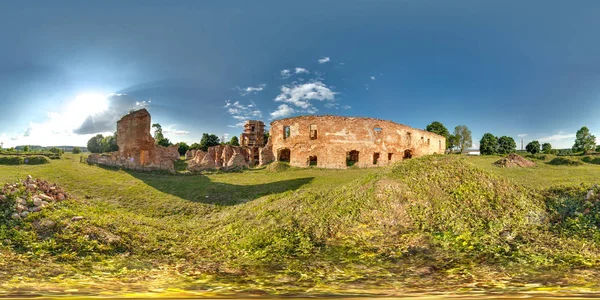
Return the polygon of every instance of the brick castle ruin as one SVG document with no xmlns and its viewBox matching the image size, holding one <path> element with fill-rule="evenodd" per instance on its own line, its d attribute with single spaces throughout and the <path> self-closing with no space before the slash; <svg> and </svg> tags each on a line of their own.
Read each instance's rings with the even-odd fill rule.
<svg viewBox="0 0 600 300">
<path fill-rule="evenodd" d="M 265 145 L 264 122 L 256 120 L 245 121 L 244 131 L 240 136 L 241 146 L 223 145 L 209 147 L 208 151 L 190 150 L 186 155 L 189 171 L 198 171 L 212 169 L 235 169 L 267 164 L 276 161 L 288 162 L 291 166 L 302 167 L 314 166 L 324 168 L 342 169 L 353 166 L 364 168 L 371 167 L 385 166 L 397 161 L 430 154 L 443 154 L 445 149 L 445 138 L 437 134 L 388 121 L 370 118 L 331 116 L 301 116 L 272 121 L 268 141 Z M 117 122 L 117 143 L 120 151 L 100 154 L 90 154 L 87 162 L 137 170 L 163 170 L 175 173 L 173 161 L 179 159 L 178 145 L 164 147 L 157 145 L 150 134 L 151 124 L 151 117 L 146 109 L 141 109 L 125 116 Z"/>
<path fill-rule="evenodd" d="M 384 166 L 400 160 L 431 154 L 443 154 L 445 149 L 445 137 L 426 131 L 379 119 L 335 116 L 301 116 L 272 121 L 268 141 L 264 146 L 264 124 L 260 121 L 250 120 L 245 123 L 243 132 L 240 137 L 241 146 L 217 146 L 209 148 L 208 152 L 196 151 L 188 167 L 192 171 L 219 168 L 233 168 L 267 164 L 274 161 L 288 162 L 293 166 L 300 167 L 317 166 L 315 167 L 343 169 L 354 165 L 362 168 Z"/>
<path fill-rule="evenodd" d="M 173 161 L 179 159 L 178 144 L 168 147 L 156 145 L 154 138 L 150 135 L 151 123 L 151 117 L 149 113 L 146 109 L 141 109 L 126 115 L 117 122 L 117 143 L 119 150 L 114 152 L 98 154 L 94 153 L 89 156 L 87 162 L 92 163 L 130 169 L 150 171 L 155 170 L 161 170 L 175 173 Z"/>
</svg>

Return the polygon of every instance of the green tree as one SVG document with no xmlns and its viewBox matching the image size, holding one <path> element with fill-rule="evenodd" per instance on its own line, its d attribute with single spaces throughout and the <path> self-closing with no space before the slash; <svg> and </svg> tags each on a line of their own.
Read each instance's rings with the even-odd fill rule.
<svg viewBox="0 0 600 300">
<path fill-rule="evenodd" d="M 481 154 L 484 155 L 492 155 L 496 153 L 497 152 L 498 144 L 498 140 L 493 134 L 489 133 L 485 133 L 481 139 L 480 141 L 480 145 L 479 149 Z"/>
<path fill-rule="evenodd" d="M 270 136 L 269 132 L 265 132 L 264 135 L 264 141 L 265 145 L 268 143 Z"/>
<path fill-rule="evenodd" d="M 432 132 L 442 136 L 446 138 L 446 146 L 445 144 L 446 149 L 449 149 L 450 142 L 449 139 L 450 134 L 448 130 L 441 122 L 435 121 L 426 126 L 426 131 Z"/>
<path fill-rule="evenodd" d="M 595 140 L 595 136 L 590 133 L 589 129 L 585 126 L 584 126 L 579 130 L 577 131 L 576 135 L 576 139 L 574 144 L 572 148 L 574 152 L 578 152 L 582 151 L 586 152 L 590 151 L 594 149 L 596 144 Z"/>
<path fill-rule="evenodd" d="M 162 126 L 158 123 L 154 123 L 156 124 L 152 124 L 152 128 L 154 128 L 155 129 L 154 134 L 155 143 L 158 144 L 162 139 L 163 141 L 164 137 L 162 130 Z"/>
<path fill-rule="evenodd" d="M 29 152 L 30 151 L 30 147 L 27 145 L 26 144 L 23 148 L 23 152 Z"/>
<path fill-rule="evenodd" d="M 207 151 L 209 147 L 220 145 L 219 137 L 213 134 L 203 133 L 202 140 L 201 138 L 200 145 L 200 149 L 203 151 Z"/>
<path fill-rule="evenodd" d="M 189 149 L 192 150 L 199 150 L 201 147 L 199 143 L 193 143 L 190 147 Z"/>
<path fill-rule="evenodd" d="M 90 139 L 87 143 L 87 147 L 89 152 L 94 153 L 102 153 L 104 149 L 103 148 L 103 143 L 104 137 L 102 134 L 98 134 Z"/>
<path fill-rule="evenodd" d="M 237 136 L 233 136 L 230 141 L 230 143 L 229 141 L 230 145 L 235 146 L 240 146 L 238 137 Z"/>
<path fill-rule="evenodd" d="M 113 152 L 118 151 L 116 132 L 114 135 L 107 136 L 103 138 L 101 142 L 102 148 L 102 152 Z"/>
<path fill-rule="evenodd" d="M 80 148 L 79 147 L 75 147 L 72 149 L 72 153 L 75 154 L 80 154 L 82 152 Z"/>
<path fill-rule="evenodd" d="M 456 147 L 458 142 L 455 135 L 451 134 L 450 133 L 446 141 L 448 149 L 447 147 L 447 149 L 451 150 L 455 148 Z"/>
<path fill-rule="evenodd" d="M 498 139 L 498 145 L 497 152 L 500 154 L 506 154 L 511 153 L 516 151 L 516 147 L 517 147 L 515 140 L 511 137 L 505 136 L 503 136 Z"/>
<path fill-rule="evenodd" d="M 542 146 L 542 152 L 545 154 L 552 154 L 553 152 L 552 147 L 550 143 L 543 143 Z"/>
<path fill-rule="evenodd" d="M 461 153 L 465 151 L 468 148 L 472 146 L 472 141 L 471 132 L 466 125 L 460 125 L 455 127 L 454 132 L 455 139 L 456 143 L 456 145 L 460 150 Z"/>
<path fill-rule="evenodd" d="M 60 154 L 58 155 L 62 154 L 62 150 L 56 147 L 53 147 L 48 150 L 48 151 L 55 154 Z"/>
<path fill-rule="evenodd" d="M 183 156 L 190 148 L 190 147 L 187 143 L 183 142 L 180 142 L 179 145 L 178 152 Z"/>
<path fill-rule="evenodd" d="M 159 140 L 157 144 L 158 145 L 165 147 L 168 147 L 173 145 L 168 138 L 164 138 L 160 140 Z"/>
<path fill-rule="evenodd" d="M 535 154 L 540 152 L 540 145 L 539 141 L 532 141 L 526 145 L 526 151 L 532 154 Z"/>
<path fill-rule="evenodd" d="M 596 152 L 600 152 L 600 145 L 598 145 L 595 150 Z"/>
</svg>

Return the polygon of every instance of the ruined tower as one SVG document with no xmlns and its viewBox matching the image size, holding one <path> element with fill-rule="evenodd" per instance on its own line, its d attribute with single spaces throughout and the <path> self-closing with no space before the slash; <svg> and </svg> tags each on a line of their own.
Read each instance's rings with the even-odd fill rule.
<svg viewBox="0 0 600 300">
<path fill-rule="evenodd" d="M 264 122 L 257 120 L 247 120 L 244 125 L 244 132 L 240 136 L 240 146 L 257 147 L 262 147 L 265 145 L 264 136 Z"/>
</svg>

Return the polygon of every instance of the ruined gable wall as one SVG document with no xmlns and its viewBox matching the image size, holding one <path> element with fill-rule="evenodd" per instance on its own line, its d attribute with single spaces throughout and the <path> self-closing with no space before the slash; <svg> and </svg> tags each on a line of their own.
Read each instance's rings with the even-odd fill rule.
<svg viewBox="0 0 600 300">
<path fill-rule="evenodd" d="M 317 156 L 317 166 L 325 168 L 346 168 L 346 154 L 353 150 L 359 151 L 359 160 L 355 165 L 359 167 L 373 167 L 386 165 L 403 159 L 405 150 L 409 150 L 414 157 L 436 153 L 444 153 L 445 138 L 436 134 L 388 121 L 370 118 L 361 118 L 330 116 L 303 116 L 273 121 L 271 125 L 269 145 L 276 160 L 280 160 L 281 150 L 285 148 L 290 150 L 290 165 L 301 167 L 308 166 L 309 156 Z M 316 128 L 316 139 L 311 139 L 311 125 Z M 284 137 L 284 129 L 289 126 L 290 137 Z M 374 165 L 374 153 L 379 153 L 379 158 Z M 391 160 L 388 160 L 388 154 L 391 154 Z M 381 128 L 380 132 L 374 128 Z"/>
<path fill-rule="evenodd" d="M 149 113 L 146 109 L 141 109 L 125 116 L 117 122 L 117 144 L 120 151 L 104 154 L 90 155 L 87 161 L 91 163 L 102 164 L 129 169 L 142 170 L 146 171 L 155 170 L 162 170 L 174 173 L 175 171 L 173 161 L 179 159 L 178 149 L 179 145 L 175 145 L 168 147 L 164 147 L 156 145 L 154 140 L 150 134 L 151 124 L 151 117 Z"/>
</svg>

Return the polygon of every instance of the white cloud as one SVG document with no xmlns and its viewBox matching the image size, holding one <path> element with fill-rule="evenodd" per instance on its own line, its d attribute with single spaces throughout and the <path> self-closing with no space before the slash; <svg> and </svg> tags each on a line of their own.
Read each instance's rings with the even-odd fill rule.
<svg viewBox="0 0 600 300">
<path fill-rule="evenodd" d="M 151 100 L 147 101 L 140 101 L 131 96 L 124 94 L 110 94 L 107 101 L 108 101 L 107 109 L 101 112 L 87 116 L 82 116 L 85 118 L 81 121 L 79 121 L 80 126 L 73 130 L 74 133 L 79 134 L 89 134 L 105 132 L 114 132 L 116 129 L 116 122 L 122 117 L 128 113 L 132 109 L 147 108 L 151 105 Z M 59 118 L 64 118 L 71 114 L 77 115 L 77 112 L 71 112 L 67 111 L 65 114 L 61 114 Z"/>
<path fill-rule="evenodd" d="M 292 74 L 290 70 L 289 69 L 285 69 L 280 72 L 280 73 L 282 77 L 282 78 L 286 79 L 290 77 Z"/>
<path fill-rule="evenodd" d="M 97 134 L 109 135 L 115 132 L 117 121 L 132 109 L 139 108 L 141 103 L 145 107 L 149 106 L 150 101 L 139 101 L 130 95 L 114 94 L 82 94 L 73 99 L 65 99 L 65 104 L 54 111 L 45 113 L 47 118 L 32 122 L 19 132 L 7 132 L 0 140 L 5 143 L 3 147 L 12 147 L 20 145 L 32 145 L 51 146 L 64 145 L 85 146 L 90 138 Z"/>
<path fill-rule="evenodd" d="M 273 119 L 284 118 L 291 115 L 295 113 L 296 111 L 295 109 L 291 107 L 286 104 L 282 104 L 278 106 L 277 110 L 274 111 L 270 113 L 271 118 Z"/>
<path fill-rule="evenodd" d="M 560 131 L 557 133 L 549 136 L 545 136 L 538 139 L 537 140 L 541 143 L 551 143 L 553 148 L 557 149 L 566 148 L 571 148 L 573 145 L 576 135 L 577 134 L 568 134 L 562 131 Z"/>
<path fill-rule="evenodd" d="M 285 86 L 281 86 L 281 92 L 275 99 L 276 102 L 282 102 L 289 103 L 297 107 L 302 109 L 306 112 L 313 113 L 317 111 L 315 107 L 312 105 L 311 101 L 315 100 L 320 101 L 335 101 L 335 95 L 337 94 L 320 81 L 297 85 Z"/>
<path fill-rule="evenodd" d="M 163 129 L 163 133 L 166 135 L 175 135 L 179 136 L 184 135 L 189 135 L 190 133 L 189 131 L 181 130 L 176 129 L 176 124 L 171 124 L 164 128 Z"/>
<path fill-rule="evenodd" d="M 231 102 L 230 100 L 226 100 L 226 105 L 223 107 L 226 108 L 228 113 L 235 119 L 239 121 L 243 121 L 252 119 L 261 118 L 263 113 L 257 108 L 256 109 L 256 104 L 252 101 L 248 104 L 245 105 L 240 103 L 239 101 Z M 230 127 L 243 127 L 244 122 L 239 122 L 234 125 L 227 125 Z"/>
<path fill-rule="evenodd" d="M 140 108 L 144 108 L 149 106 L 151 102 L 151 100 L 147 101 L 136 101 L 135 106 L 136 104 L 136 107 Z M 117 95 L 122 95 L 120 94 L 114 94 Z"/>
<path fill-rule="evenodd" d="M 349 109 L 353 108 L 349 105 L 345 105 L 341 107 L 344 109 Z"/>
<path fill-rule="evenodd" d="M 563 132 L 559 132 L 559 133 L 549 136 L 543 137 L 538 139 L 539 142 L 553 142 L 565 140 L 565 139 L 574 140 L 576 136 L 575 134 L 566 134 Z"/>
<path fill-rule="evenodd" d="M 522 138 L 528 136 L 528 134 L 518 134 L 517 136 L 520 138 Z"/>
<path fill-rule="evenodd" d="M 317 61 L 321 64 L 322 64 L 326 63 L 330 61 L 330 57 L 324 57 L 320 59 Z"/>
<path fill-rule="evenodd" d="M 372 80 L 376 80 L 376 77 L 375 76 L 371 76 L 370 79 Z"/>
<path fill-rule="evenodd" d="M 295 68 L 295 74 L 307 74 L 310 72 L 307 69 L 303 68 Z"/>
<path fill-rule="evenodd" d="M 266 84 L 259 84 L 258 86 L 254 87 L 250 86 L 242 89 L 243 88 L 237 88 L 240 94 L 240 95 L 244 96 L 253 93 L 255 94 L 261 91 L 263 91 L 266 86 Z"/>
</svg>

